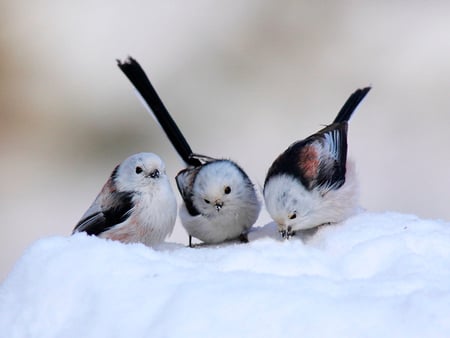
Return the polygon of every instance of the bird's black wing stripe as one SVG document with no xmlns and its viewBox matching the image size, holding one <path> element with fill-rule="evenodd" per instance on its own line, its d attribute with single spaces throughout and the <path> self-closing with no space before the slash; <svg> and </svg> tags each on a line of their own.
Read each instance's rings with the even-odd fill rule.
<svg viewBox="0 0 450 338">
<path fill-rule="evenodd" d="M 326 155 L 325 156 L 321 156 L 315 185 L 320 187 L 324 190 L 339 189 L 345 182 L 347 155 L 347 124 L 346 123 L 335 125 L 335 128 L 330 130 L 323 135 L 323 150 Z"/>
<path fill-rule="evenodd" d="M 129 192 L 117 192 L 111 194 L 110 201 L 111 201 L 110 205 L 102 206 L 102 211 L 95 212 L 94 214 L 89 215 L 81 220 L 79 222 L 75 227 L 74 232 L 85 232 L 91 235 L 98 235 L 114 226 L 123 222 L 129 217 L 134 206 L 132 199 L 133 193 Z"/>
<path fill-rule="evenodd" d="M 193 186 L 195 178 L 198 173 L 200 167 L 196 167 L 194 168 L 188 168 L 180 171 L 175 178 L 178 189 L 185 204 L 186 208 L 191 216 L 196 216 L 200 214 L 200 213 L 196 208 L 193 203 L 192 198 L 193 200 Z"/>
</svg>

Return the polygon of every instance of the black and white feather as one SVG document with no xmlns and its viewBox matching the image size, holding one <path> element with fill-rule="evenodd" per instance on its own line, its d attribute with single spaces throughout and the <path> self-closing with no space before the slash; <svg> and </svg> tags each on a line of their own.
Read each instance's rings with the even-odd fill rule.
<svg viewBox="0 0 450 338">
<path fill-rule="evenodd" d="M 194 153 L 159 97 L 143 69 L 133 58 L 129 57 L 125 62 L 118 61 L 118 65 L 134 86 L 149 112 L 155 117 L 176 150 L 188 167 L 177 173 L 176 180 L 177 186 L 184 202 L 180 209 L 180 216 L 182 224 L 190 236 L 189 241 L 191 246 L 191 237 L 195 237 L 206 243 L 218 243 L 244 236 L 256 221 L 260 211 L 260 203 L 253 184 L 245 172 L 233 161 L 226 159 L 218 159 Z"/>
<path fill-rule="evenodd" d="M 264 187 L 264 197 L 267 210 L 277 224 L 282 235 L 288 237 L 297 230 L 309 229 L 323 224 L 340 222 L 347 218 L 356 210 L 358 201 L 358 188 L 352 162 L 347 161 L 347 135 L 348 121 L 359 104 L 371 88 L 367 87 L 355 91 L 348 99 L 337 115 L 332 124 L 305 139 L 294 143 L 274 161 L 266 176 Z"/>
<path fill-rule="evenodd" d="M 172 231 L 175 223 L 177 212 L 176 199 L 165 171 L 165 165 L 159 157 L 152 153 L 140 153 L 131 156 L 115 168 L 95 200 L 75 227 L 72 233 L 83 232 L 101 237 L 120 241 L 125 243 L 138 242 L 151 246 L 161 243 Z"/>
</svg>

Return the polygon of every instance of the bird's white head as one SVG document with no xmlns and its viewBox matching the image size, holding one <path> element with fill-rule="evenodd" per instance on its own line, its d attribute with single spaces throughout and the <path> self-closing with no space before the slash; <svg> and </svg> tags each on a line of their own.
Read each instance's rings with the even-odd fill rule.
<svg viewBox="0 0 450 338">
<path fill-rule="evenodd" d="M 316 190 L 309 191 L 303 186 L 299 180 L 289 175 L 274 175 L 266 184 L 264 190 L 265 203 L 267 210 L 273 219 L 278 225 L 280 231 L 292 231 L 311 228 L 318 225 L 315 218 L 315 211 L 321 205 L 322 197 L 320 193 Z"/>
<path fill-rule="evenodd" d="M 155 185 L 163 179 L 168 181 L 166 173 L 165 165 L 160 157 L 152 153 L 138 153 L 129 157 L 120 164 L 113 173 L 112 176 L 116 186 L 119 191 L 128 191 L 147 192 L 151 186 Z"/>
<path fill-rule="evenodd" d="M 239 208 L 244 207 L 249 203 L 258 203 L 254 188 L 247 176 L 235 163 L 228 160 L 217 160 L 204 165 L 198 173 L 195 179 L 193 187 L 193 204 L 202 215 L 213 216 L 225 213 L 237 213 Z"/>
</svg>

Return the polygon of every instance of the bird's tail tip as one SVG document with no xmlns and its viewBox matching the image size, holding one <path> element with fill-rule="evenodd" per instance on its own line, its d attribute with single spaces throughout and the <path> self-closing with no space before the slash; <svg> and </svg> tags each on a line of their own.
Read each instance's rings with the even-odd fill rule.
<svg viewBox="0 0 450 338">
<path fill-rule="evenodd" d="M 352 93 L 343 106 L 337 115 L 333 123 L 338 123 L 347 122 L 351 117 L 353 113 L 360 103 L 371 89 L 371 85 L 366 87 L 357 89 L 356 91 Z"/>
</svg>

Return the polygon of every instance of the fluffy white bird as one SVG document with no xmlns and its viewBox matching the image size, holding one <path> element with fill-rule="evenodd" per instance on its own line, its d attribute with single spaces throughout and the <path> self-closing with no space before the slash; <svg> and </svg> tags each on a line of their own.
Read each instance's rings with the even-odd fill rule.
<svg viewBox="0 0 450 338">
<path fill-rule="evenodd" d="M 139 153 L 131 156 L 116 167 L 93 203 L 75 227 L 72 233 L 83 232 L 104 238 L 121 241 L 125 243 L 140 242 L 148 246 L 152 246 L 161 243 L 173 231 L 177 213 L 177 202 L 166 173 L 164 163 L 159 156 L 152 153 Z"/>
<path fill-rule="evenodd" d="M 205 156 L 194 154 L 189 145 L 159 97 L 145 73 L 138 63 L 130 57 L 124 62 L 118 61 L 118 65 L 132 83 L 143 100 L 148 110 L 157 120 L 178 153 L 187 165 L 186 169 L 180 171 L 176 177 L 177 185 L 184 202 L 180 209 L 180 216 L 182 224 L 189 235 L 189 245 L 192 246 L 192 236 L 197 238 L 206 243 L 217 243 L 238 238 L 245 241 L 247 232 L 257 220 L 261 206 L 253 184 L 245 172 L 233 161 L 226 159 L 217 159 Z"/>
<path fill-rule="evenodd" d="M 284 238 L 288 238 L 294 234 L 296 230 L 305 230 L 324 224 L 341 222 L 354 213 L 358 206 L 358 186 L 356 176 L 351 163 L 347 161 L 347 135 L 348 121 L 356 108 L 371 88 L 367 87 L 355 91 L 348 99 L 339 112 L 332 124 L 305 139 L 294 143 L 274 161 L 267 174 L 264 186 L 264 197 L 267 210 L 273 219 L 278 225 L 278 229 Z"/>
</svg>

